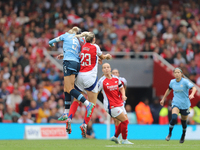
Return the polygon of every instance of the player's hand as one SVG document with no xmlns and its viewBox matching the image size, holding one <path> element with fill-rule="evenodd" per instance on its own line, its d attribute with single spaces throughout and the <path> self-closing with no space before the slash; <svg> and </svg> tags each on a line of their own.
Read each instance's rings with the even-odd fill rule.
<svg viewBox="0 0 200 150">
<path fill-rule="evenodd" d="M 98 64 L 102 65 L 103 61 L 102 59 L 98 58 Z"/>
<path fill-rule="evenodd" d="M 56 57 L 58 60 L 64 59 L 63 58 L 63 54 L 61 54 Z"/>
<path fill-rule="evenodd" d="M 106 58 L 107 60 L 112 59 L 112 56 L 110 54 L 106 54 Z"/>
<path fill-rule="evenodd" d="M 163 98 L 160 102 L 160 105 L 163 106 L 164 106 L 164 100 Z"/>
<path fill-rule="evenodd" d="M 122 96 L 122 100 L 125 101 L 127 100 L 127 97 L 126 96 Z"/>
<path fill-rule="evenodd" d="M 53 44 L 49 44 L 49 47 L 54 47 L 55 46 L 54 43 Z"/>
<path fill-rule="evenodd" d="M 189 96 L 189 99 L 193 99 L 194 97 L 193 93 L 192 95 L 191 93 Z"/>
</svg>

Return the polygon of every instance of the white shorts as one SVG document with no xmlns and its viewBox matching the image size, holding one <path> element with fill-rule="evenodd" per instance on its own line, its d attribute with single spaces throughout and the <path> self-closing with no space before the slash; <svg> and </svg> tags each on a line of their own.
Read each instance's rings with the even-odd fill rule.
<svg viewBox="0 0 200 150">
<path fill-rule="evenodd" d="M 115 107 L 111 109 L 107 109 L 109 108 L 105 109 L 107 112 L 108 113 L 112 116 L 110 117 L 114 117 L 114 118 L 118 116 L 123 112 L 125 113 L 123 114 L 127 114 L 126 110 L 125 110 L 124 106 L 120 106 L 122 107 Z"/>
<path fill-rule="evenodd" d="M 93 76 L 81 74 L 78 74 L 77 78 L 76 76 L 75 84 L 75 88 L 77 88 L 77 90 L 84 92 L 86 91 L 84 90 L 95 92 L 93 93 L 98 93 L 98 87 L 97 80 L 97 76 Z"/>
</svg>

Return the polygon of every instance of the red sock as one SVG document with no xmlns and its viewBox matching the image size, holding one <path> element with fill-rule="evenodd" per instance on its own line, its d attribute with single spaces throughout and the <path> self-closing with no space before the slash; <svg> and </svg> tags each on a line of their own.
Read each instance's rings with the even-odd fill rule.
<svg viewBox="0 0 200 150">
<path fill-rule="evenodd" d="M 68 118 L 72 119 L 75 113 L 76 112 L 79 105 L 80 104 L 76 101 L 72 101 L 74 102 L 71 104 L 68 116 Z"/>
<path fill-rule="evenodd" d="M 84 119 L 84 123 L 87 124 L 88 124 L 88 123 L 90 120 L 92 116 L 93 111 L 94 111 L 95 106 L 94 106 L 91 111 L 92 111 L 90 116 L 88 118 L 87 115 L 87 110 L 86 110 Z"/>
<path fill-rule="evenodd" d="M 117 129 L 119 125 L 115 125 L 115 133 Z"/>
<path fill-rule="evenodd" d="M 116 131 L 115 129 L 115 135 L 113 136 L 118 137 L 121 132 L 121 123 L 117 126 L 115 126 Z"/>
<path fill-rule="evenodd" d="M 123 122 L 121 122 L 121 129 L 122 137 L 124 140 L 127 139 L 128 127 L 128 125 L 129 121 L 127 120 Z"/>
</svg>

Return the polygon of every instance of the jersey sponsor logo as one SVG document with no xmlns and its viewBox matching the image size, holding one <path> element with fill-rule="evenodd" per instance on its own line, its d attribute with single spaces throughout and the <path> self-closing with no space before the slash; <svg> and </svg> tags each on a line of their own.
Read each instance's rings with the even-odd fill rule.
<svg viewBox="0 0 200 150">
<path fill-rule="evenodd" d="M 174 92 L 179 93 L 179 92 L 183 92 L 183 90 L 174 90 Z"/>
<path fill-rule="evenodd" d="M 111 90 L 109 91 L 117 90 L 118 89 L 118 85 L 110 85 L 112 86 L 107 86 L 107 89 Z"/>
<path fill-rule="evenodd" d="M 83 50 L 85 50 L 89 51 L 91 49 L 87 47 L 84 47 Z"/>
</svg>

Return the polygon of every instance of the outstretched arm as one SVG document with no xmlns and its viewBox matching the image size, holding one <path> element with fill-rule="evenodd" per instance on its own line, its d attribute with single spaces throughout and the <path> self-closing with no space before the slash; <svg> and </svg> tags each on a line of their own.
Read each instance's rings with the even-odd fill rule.
<svg viewBox="0 0 200 150">
<path fill-rule="evenodd" d="M 54 43 L 59 42 L 61 41 L 60 36 L 58 37 L 53 39 L 49 41 L 49 46 L 52 47 L 54 46 Z"/>
</svg>

